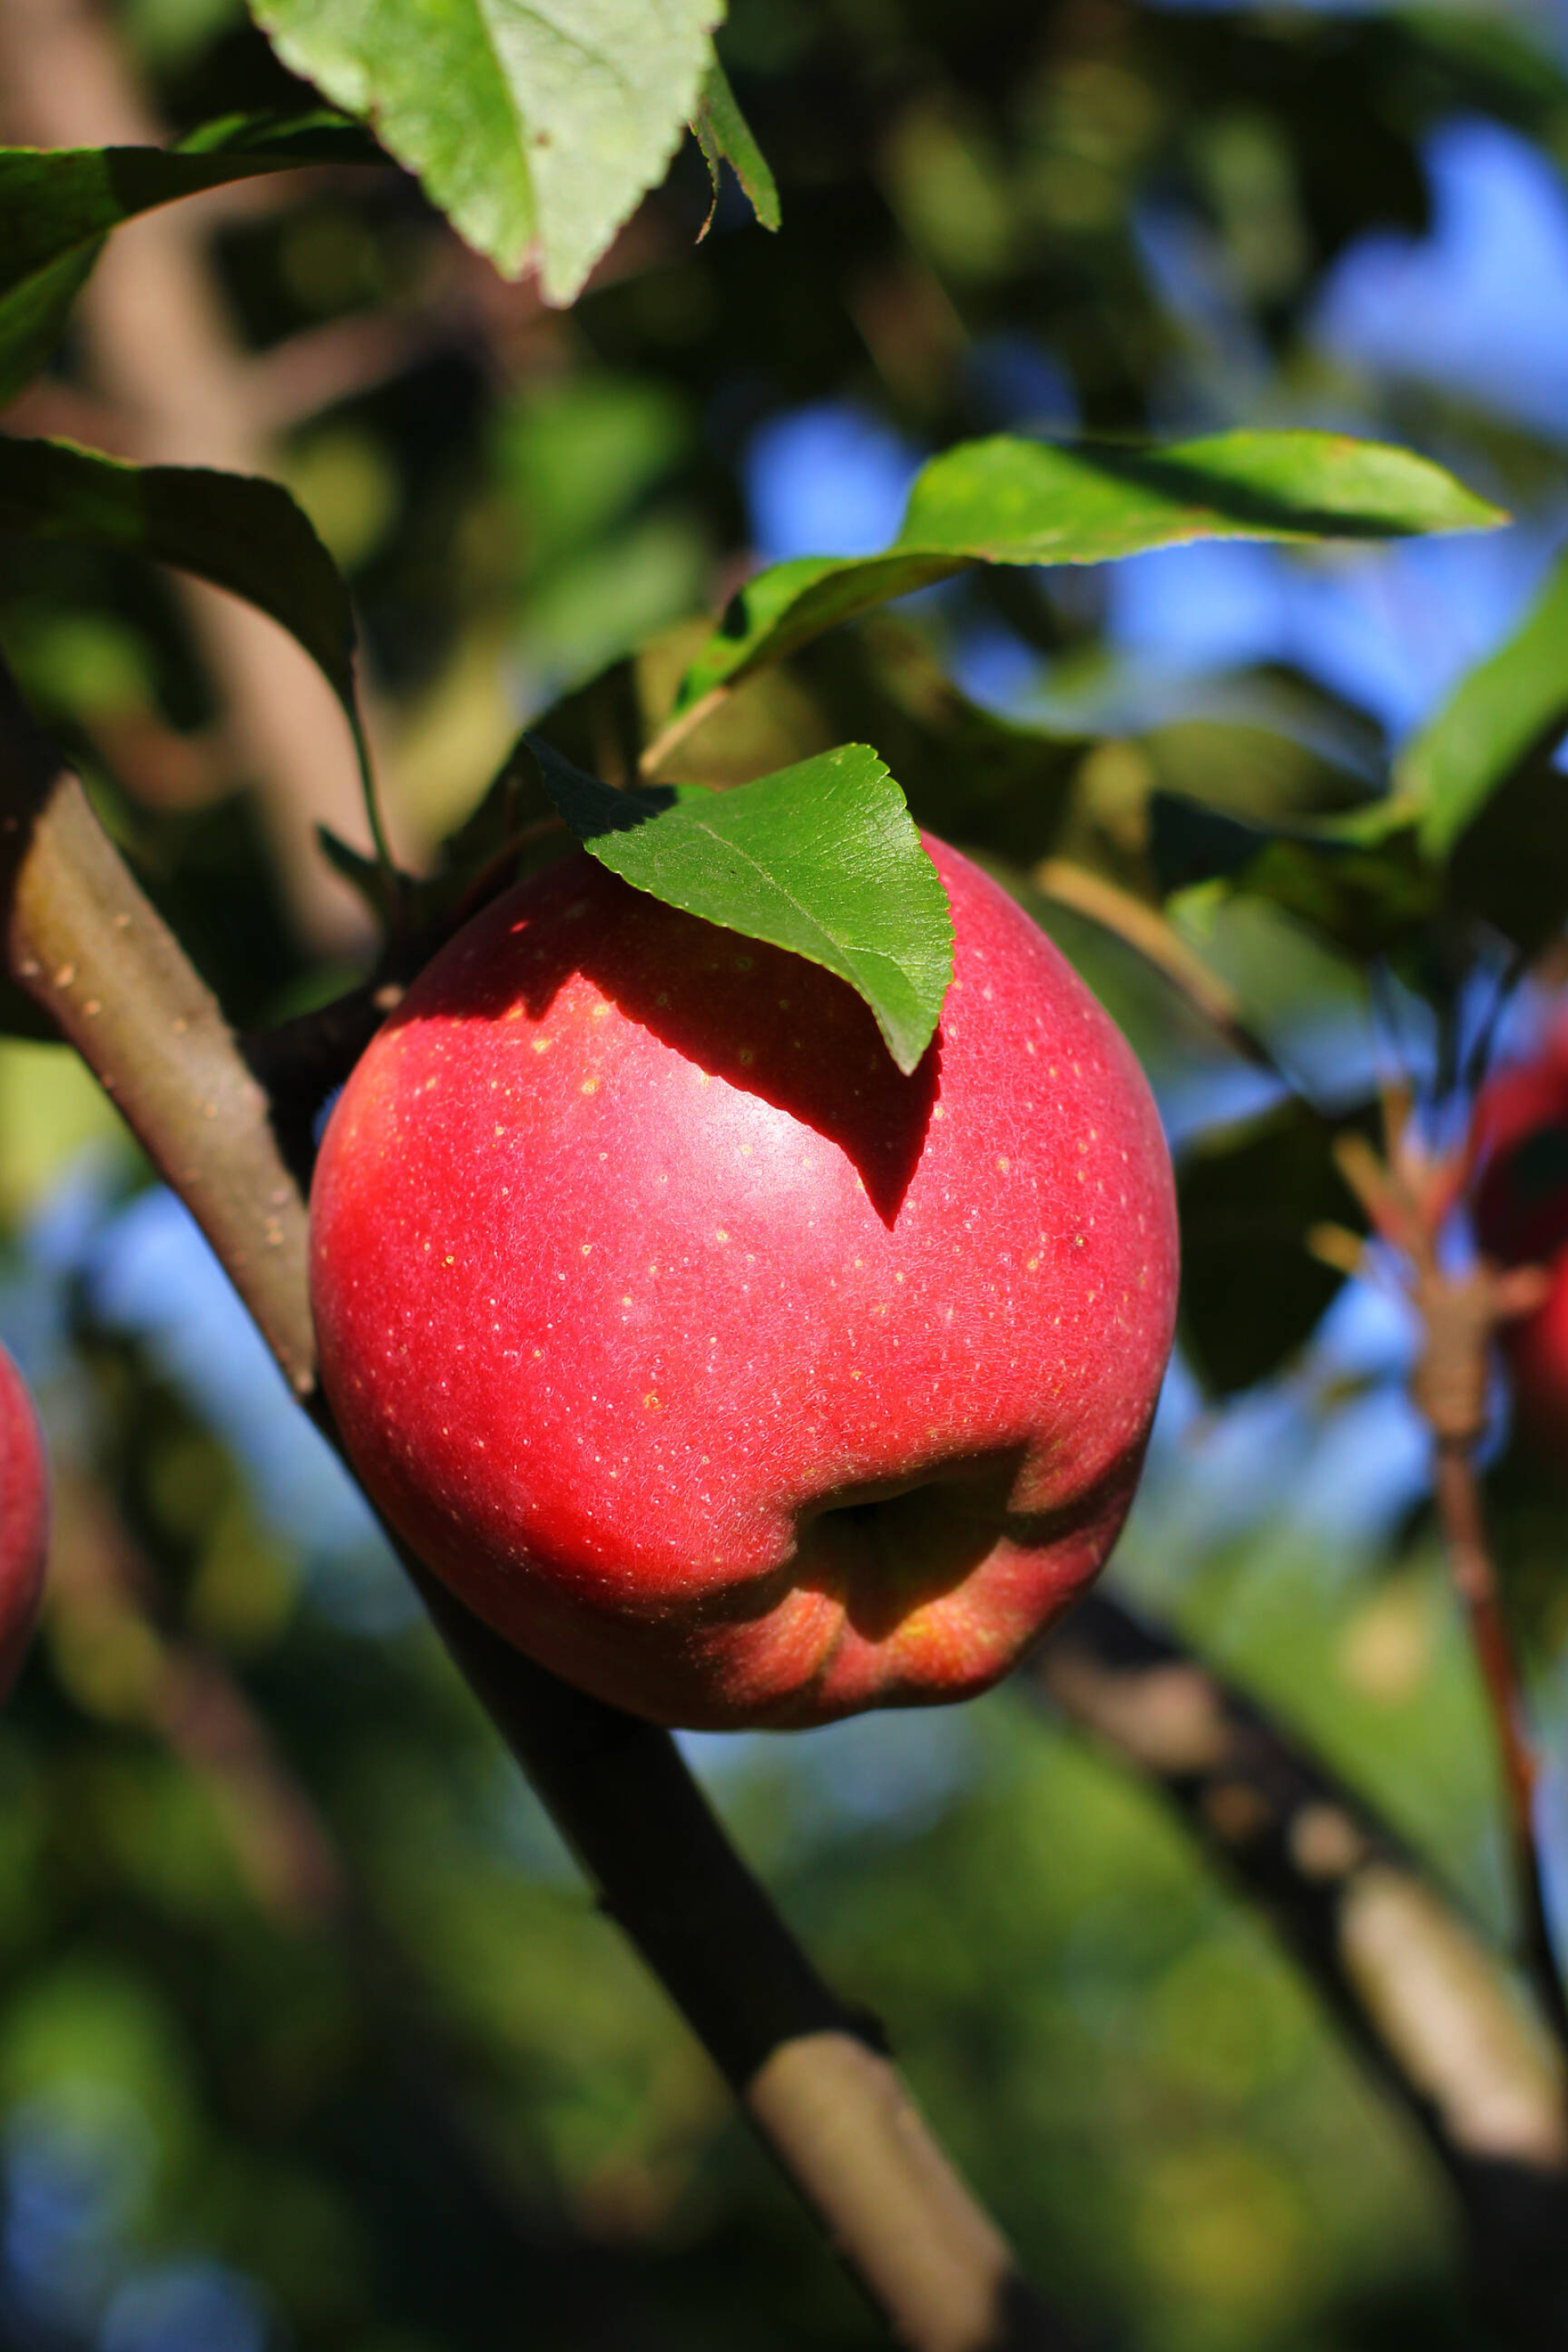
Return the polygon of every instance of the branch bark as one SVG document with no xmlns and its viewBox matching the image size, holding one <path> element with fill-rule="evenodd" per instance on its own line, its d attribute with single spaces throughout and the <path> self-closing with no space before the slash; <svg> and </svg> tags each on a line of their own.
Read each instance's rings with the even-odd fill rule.
<svg viewBox="0 0 1568 2352">
<path fill-rule="evenodd" d="M 700 2034 L 777 2159 L 896 2336 L 917 2352 L 1068 2352 L 1069 2337 L 1023 2282 L 1007 2245 L 950 2166 L 868 2029 L 829 1991 L 728 1842 L 667 1734 L 575 1692 L 500 1642 L 416 1563 L 404 1555 L 449 1650 L 617 1918 Z M 317 1383 L 307 1283 L 305 1205 L 268 1120 L 267 1101 L 213 1000 L 97 824 L 79 787 L 39 735 L 9 678 L 0 670 L 0 929 L 10 974 L 50 1013 L 112 1096 L 155 1165 L 189 1207 L 245 1300 L 296 1394 L 331 1434 Z"/>
<path fill-rule="evenodd" d="M 1373 1811 L 1215 1673 L 1101 1593 L 1082 1601 L 1028 1670 L 1035 1689 L 1168 1797 L 1209 1856 L 1260 1911 L 1381 2084 L 1413 2120 L 1457 2192 L 1466 2221 L 1479 2300 L 1510 2343 L 1524 2352 L 1552 2352 L 1568 2339 L 1568 2126 L 1562 2061 L 1487 1947 Z"/>
</svg>

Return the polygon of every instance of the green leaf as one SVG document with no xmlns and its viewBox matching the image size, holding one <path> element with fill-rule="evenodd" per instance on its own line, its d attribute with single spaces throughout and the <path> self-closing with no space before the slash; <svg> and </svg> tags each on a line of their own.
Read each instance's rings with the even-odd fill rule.
<svg viewBox="0 0 1568 2352">
<path fill-rule="evenodd" d="M 1568 726 L 1568 558 L 1559 563 L 1521 627 L 1494 656 L 1471 671 L 1407 748 L 1395 767 L 1396 790 L 1415 804 L 1423 845 L 1434 856 L 1444 858 L 1498 788 L 1538 750 L 1549 748 Z"/>
<path fill-rule="evenodd" d="M 709 70 L 692 127 L 709 168 L 716 202 L 720 191 L 721 163 L 729 163 L 763 227 L 777 232 L 783 216 L 774 177 L 739 106 L 717 57 Z"/>
<path fill-rule="evenodd" d="M 72 302 L 93 266 L 104 237 L 117 226 L 141 213 L 221 184 L 319 162 L 384 162 L 362 131 L 319 111 L 301 118 L 233 117 L 205 127 L 173 151 L 132 147 L 49 150 L 0 149 L 0 407 L 7 404 L 45 364 L 59 340 Z"/>
<path fill-rule="evenodd" d="M 1004 436 L 962 446 L 928 463 L 913 486 L 900 545 L 954 549 L 1000 563 L 1098 562 L 1156 547 L 1213 538 L 1291 541 L 1339 537 L 1371 540 L 1494 526 L 1508 518 L 1435 464 L 1403 449 L 1320 432 L 1237 432 L 1162 449 L 1104 444 L 1063 445 Z"/>
<path fill-rule="evenodd" d="M 1401 449 L 1312 432 L 1235 433 L 1163 449 L 1106 444 L 1058 444 L 1002 436 L 960 446 L 928 463 L 915 483 L 895 546 L 872 558 L 805 557 L 768 569 L 741 589 L 683 678 L 673 708 L 676 718 L 843 619 L 979 562 L 1031 565 L 1101 562 L 1154 548 L 1205 539 L 1306 541 L 1327 537 L 1376 539 L 1497 526 L 1508 518 L 1431 462 Z"/>
<path fill-rule="evenodd" d="M 582 773 L 542 740 L 532 743 L 548 789 L 562 816 L 591 854 L 634 886 L 692 915 L 802 955 L 843 978 L 867 1002 L 900 1070 L 912 1072 L 933 1035 L 952 968 L 952 921 L 945 893 L 897 786 L 873 750 L 851 743 L 725 792 L 688 784 L 622 792 Z"/>
<path fill-rule="evenodd" d="M 1283 908 L 1357 961 L 1389 952 L 1433 919 L 1441 903 L 1441 877 L 1419 849 L 1414 828 L 1392 800 L 1310 825 L 1263 825 L 1170 793 L 1156 791 L 1150 798 L 1151 856 L 1162 892 L 1168 897 L 1212 880 Z"/>
<path fill-rule="evenodd" d="M 1331 1222 L 1361 1232 L 1365 1223 L 1332 1158 L 1334 1126 L 1305 1102 L 1294 1099 L 1254 1119 L 1205 1134 L 1176 1171 L 1183 1267 L 1180 1329 L 1185 1349 L 1209 1391 L 1225 1397 L 1278 1372 L 1303 1345 L 1341 1286 L 1342 1277 L 1310 1255 L 1307 1239 L 1314 1224 Z"/>
<path fill-rule="evenodd" d="M 353 114 L 372 119 L 381 142 L 421 180 L 428 195 L 468 241 L 511 277 L 537 259 L 546 301 L 570 303 L 644 193 L 661 179 L 699 101 L 723 0 L 252 0 L 252 10 L 285 64 Z"/>
<path fill-rule="evenodd" d="M 301 509 L 285 489 L 271 481 L 203 468 L 137 467 L 62 442 L 0 437 L 0 532 L 33 541 L 66 541 L 130 551 L 188 572 L 255 604 L 289 631 L 316 663 L 336 693 L 353 731 L 378 854 L 384 855 L 353 676 L 355 632 L 348 594 L 335 564 Z"/>
<path fill-rule="evenodd" d="M 1562 930 L 1568 915 L 1568 778 L 1555 763 L 1551 737 L 1512 765 L 1465 829 L 1443 872 L 1449 908 L 1489 924 L 1514 944 L 1527 959 L 1538 955 Z"/>
<path fill-rule="evenodd" d="M 9 405 L 47 362 L 63 336 L 71 307 L 96 263 L 101 244 L 94 241 L 68 252 L 0 296 L 0 409 Z"/>
</svg>

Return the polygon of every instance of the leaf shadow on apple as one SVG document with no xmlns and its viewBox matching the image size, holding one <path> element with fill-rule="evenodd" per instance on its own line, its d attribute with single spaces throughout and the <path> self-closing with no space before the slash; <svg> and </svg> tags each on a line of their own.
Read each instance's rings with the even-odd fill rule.
<svg viewBox="0 0 1568 2352">
<path fill-rule="evenodd" d="M 910 1076 L 900 1072 L 864 1000 L 835 974 L 794 954 L 676 910 L 584 860 L 584 889 L 555 923 L 530 922 L 512 953 L 494 956 L 477 977 L 466 969 L 448 990 L 423 995 L 418 1016 L 500 1021 L 520 1003 L 532 1023 L 544 1020 L 560 992 L 579 974 L 618 1011 L 685 1059 L 809 1127 L 846 1154 L 882 1223 L 891 1230 L 923 1151 L 940 1081 L 941 1031 Z"/>
</svg>

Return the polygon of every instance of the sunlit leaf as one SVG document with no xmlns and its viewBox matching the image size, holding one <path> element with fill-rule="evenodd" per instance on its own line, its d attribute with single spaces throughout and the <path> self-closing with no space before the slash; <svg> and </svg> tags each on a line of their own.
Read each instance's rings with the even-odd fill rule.
<svg viewBox="0 0 1568 2352">
<path fill-rule="evenodd" d="M 735 99 L 722 67 L 716 57 L 709 70 L 693 127 L 709 167 L 716 201 L 721 184 L 721 165 L 728 162 L 762 226 L 776 232 L 781 225 L 781 206 L 774 177 Z"/>
<path fill-rule="evenodd" d="M 424 0 L 252 0 L 252 10 L 286 64 L 348 111 L 372 120 L 385 148 L 412 171 L 464 237 L 510 276 L 537 260 L 546 300 L 569 303 L 645 192 L 661 179 L 696 108 L 711 59 L 710 32 L 722 13 L 721 0 L 458 0 L 436 8 Z"/>
<path fill-rule="evenodd" d="M 1034 441 L 1005 436 L 960 446 L 928 463 L 914 484 L 902 528 L 892 548 L 871 558 L 803 557 L 764 571 L 740 591 L 684 677 L 674 707 L 677 717 L 763 663 L 779 658 L 837 622 L 979 562 L 1026 565 L 1094 563 L 1159 547 L 1205 539 L 1310 541 L 1327 537 L 1373 540 L 1496 526 L 1507 518 L 1433 463 L 1402 449 L 1314 432 L 1238 432 L 1165 448 Z"/>
<path fill-rule="evenodd" d="M 548 789 L 561 814 L 591 854 L 634 886 L 690 914 L 804 956 L 845 979 L 867 1002 L 900 1070 L 912 1071 L 933 1035 L 952 971 L 953 934 L 946 896 L 898 787 L 877 754 L 867 746 L 849 744 L 725 792 L 688 784 L 621 792 L 579 772 L 541 740 L 534 745 Z"/>
<path fill-rule="evenodd" d="M 1184 1346 L 1207 1387 L 1222 1395 L 1234 1393 L 1279 1370 L 1302 1345 L 1342 1285 L 1342 1276 L 1310 1255 L 1308 1238 L 1314 1225 L 1331 1223 L 1360 1231 L 1364 1222 L 1332 1159 L 1333 1125 L 1303 1101 L 1293 1100 L 1255 1119 L 1208 1133 L 1177 1169 L 1183 1255 L 1182 1328 Z"/>
<path fill-rule="evenodd" d="M 1395 771 L 1397 788 L 1414 805 L 1425 847 L 1443 857 L 1500 785 L 1536 751 L 1549 745 L 1568 725 L 1568 561 L 1561 562 L 1522 625 L 1491 658 L 1473 669 L 1407 748 Z"/>
</svg>

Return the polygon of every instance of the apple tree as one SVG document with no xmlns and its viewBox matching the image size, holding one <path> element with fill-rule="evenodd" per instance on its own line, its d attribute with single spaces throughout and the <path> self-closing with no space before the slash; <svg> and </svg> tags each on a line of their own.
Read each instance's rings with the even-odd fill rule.
<svg viewBox="0 0 1568 2352">
<path fill-rule="evenodd" d="M 1567 721 L 1560 403 L 1513 314 L 1433 341 L 1417 298 L 1474 188 L 1552 227 L 1568 88 L 1550 29 L 1512 16 L 893 2 L 600 0 L 578 8 L 0 0 L 0 822 L 3 1319 L 50 1431 L 55 1521 L 41 1634 L 0 1728 L 0 2076 L 8 2105 L 0 2328 L 25 2345 L 483 2347 L 526 2325 L 540 2345 L 900 2340 L 932 2352 L 1016 2347 L 1560 2343 L 1568 2309 L 1568 2011 L 1559 1963 L 1562 1423 L 1531 1400 L 1561 1235 L 1563 1106 L 1544 1081 L 1568 892 L 1556 753 Z M 643 903 L 652 941 L 720 937 L 746 970 L 800 971 L 827 1083 L 867 1042 L 889 1102 L 956 1039 L 952 913 L 916 827 L 955 847 L 1034 956 L 1047 932 L 1140 1056 L 1173 1142 L 1184 1272 L 1176 1354 L 1140 1502 L 1109 1576 L 974 1708 L 869 1717 L 791 1741 L 679 1742 L 660 1725 L 793 1719 L 639 1700 L 635 1615 L 615 1681 L 550 1672 L 376 1475 L 357 1493 L 318 1372 L 306 1204 L 327 1118 L 460 933 L 585 857 L 598 909 Z M 37 1456 L 0 1354 L 0 1562 L 35 1605 Z M 891 1476 L 849 1497 L 911 1549 L 940 1513 Z M 1003 1215 L 973 1171 L 950 1209 L 978 1264 Z M 555 1198 L 509 1211 L 510 1251 L 542 1251 Z M 1132 1360 L 1110 1320 L 1064 1387 Z M 1520 1059 L 1533 1072 L 1506 1137 L 1491 1107 Z M 1038 1124 L 1089 1116 L 1064 1079 Z M 444 1334 L 409 1379 L 442 1395 Z M 1504 1181 L 1531 1213 L 1487 1221 Z"/>
</svg>

